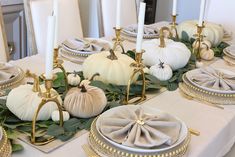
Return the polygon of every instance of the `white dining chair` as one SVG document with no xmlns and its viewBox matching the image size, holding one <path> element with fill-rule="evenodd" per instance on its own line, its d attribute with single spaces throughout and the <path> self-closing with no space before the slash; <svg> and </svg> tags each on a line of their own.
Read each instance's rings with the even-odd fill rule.
<svg viewBox="0 0 235 157">
<path fill-rule="evenodd" d="M 101 0 L 102 21 L 104 36 L 110 36 L 114 34 L 114 32 L 113 27 L 115 26 L 116 18 L 116 5 L 117 1 L 115 0 Z M 127 26 L 131 24 L 136 24 L 137 22 L 137 13 L 136 4 L 136 0 L 121 0 L 121 26 L 123 27 Z"/>
<path fill-rule="evenodd" d="M 6 37 L 4 24 L 3 19 L 2 10 L 0 5 L 0 62 L 7 62 L 9 59 L 9 55 L 7 43 L 7 39 Z"/>
<path fill-rule="evenodd" d="M 234 5 L 235 7 L 235 1 L 233 0 L 209 0 L 207 4 L 207 7 L 205 16 L 207 21 L 215 22 L 223 25 L 224 28 L 229 31 L 232 31 L 233 35 L 233 43 L 235 40 L 235 18 L 233 17 L 235 14 L 235 10 Z"/>
<path fill-rule="evenodd" d="M 46 47 L 47 27 L 47 16 L 52 15 L 53 9 L 53 0 L 24 0 L 25 9 L 26 13 L 26 21 L 28 30 L 29 42 L 29 43 L 31 54 L 37 54 L 35 53 L 44 54 L 45 52 Z M 83 37 L 83 33 L 81 23 L 80 13 L 78 0 L 57 0 L 59 1 L 58 16 L 58 42 L 61 43 L 65 40 L 69 38 L 73 38 L 77 37 L 79 38 Z"/>
</svg>

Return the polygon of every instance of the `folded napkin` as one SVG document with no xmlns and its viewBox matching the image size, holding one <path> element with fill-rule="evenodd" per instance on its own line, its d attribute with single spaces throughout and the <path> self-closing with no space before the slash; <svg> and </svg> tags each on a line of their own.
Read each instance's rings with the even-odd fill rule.
<svg viewBox="0 0 235 157">
<path fill-rule="evenodd" d="M 112 116 L 101 119 L 100 126 L 100 130 L 103 135 L 116 142 L 123 145 L 132 147 L 143 148 L 153 148 L 164 145 L 171 145 L 175 143 L 178 139 L 180 133 L 181 127 L 181 123 L 177 120 L 168 114 L 164 113 L 156 115 L 152 115 L 145 113 L 141 106 L 137 110 L 133 110 L 126 108 L 118 113 L 114 113 Z"/>
<path fill-rule="evenodd" d="M 14 72 L 15 74 L 15 70 L 14 66 L 8 64 L 2 63 L 0 63 L 0 81 L 4 81 L 9 79 L 15 75 Z"/>
<path fill-rule="evenodd" d="M 235 75 L 226 74 L 224 73 L 220 70 L 215 69 L 211 67 L 208 67 L 200 69 L 200 72 L 194 76 L 191 77 L 191 80 L 196 83 L 202 86 L 218 90 L 223 90 L 228 91 L 235 90 Z"/>
<path fill-rule="evenodd" d="M 63 46 L 68 49 L 74 51 L 78 51 L 91 52 L 98 51 L 109 50 L 110 47 L 108 43 L 100 42 L 97 40 L 84 40 L 78 39 L 75 39 L 71 40 L 67 40 L 62 43 Z"/>
<path fill-rule="evenodd" d="M 158 35 L 159 30 L 158 29 L 157 25 L 153 24 L 151 25 L 145 25 L 144 28 L 144 35 Z M 134 25 L 127 26 L 124 30 L 126 33 L 135 34 L 139 33 L 138 32 L 138 27 L 135 23 Z"/>
</svg>

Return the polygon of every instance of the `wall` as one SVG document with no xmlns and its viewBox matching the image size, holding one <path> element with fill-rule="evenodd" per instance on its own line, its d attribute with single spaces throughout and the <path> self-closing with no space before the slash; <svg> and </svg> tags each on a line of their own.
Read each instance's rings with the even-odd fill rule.
<svg viewBox="0 0 235 157">
<path fill-rule="evenodd" d="M 200 0 L 178 0 L 178 4 L 177 11 L 179 15 L 177 18 L 177 21 L 180 22 L 185 20 L 194 19 L 198 19 L 199 16 Z M 173 0 L 158 0 L 157 3 L 156 21 L 156 22 L 163 21 L 171 21 L 172 6 Z"/>
</svg>

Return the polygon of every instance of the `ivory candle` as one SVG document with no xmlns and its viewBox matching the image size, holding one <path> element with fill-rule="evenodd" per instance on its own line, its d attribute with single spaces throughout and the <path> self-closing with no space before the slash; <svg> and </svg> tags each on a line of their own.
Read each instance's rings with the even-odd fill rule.
<svg viewBox="0 0 235 157">
<path fill-rule="evenodd" d="M 199 19 L 198 24 L 198 26 L 202 26 L 203 25 L 204 17 L 205 12 L 206 0 L 201 0 L 200 11 Z"/>
<path fill-rule="evenodd" d="M 137 39 L 136 48 L 136 52 L 139 53 L 142 51 L 142 42 L 143 38 L 144 28 L 145 15 L 146 3 L 141 2 L 140 5 L 139 13 L 138 22 L 138 30 Z"/>
<path fill-rule="evenodd" d="M 54 48 L 57 49 L 58 47 L 58 27 L 59 23 L 57 22 L 59 21 L 58 18 L 59 20 L 58 15 L 59 15 L 58 8 L 59 5 L 58 2 L 59 4 L 58 0 L 54 0 L 53 3 L 53 12 L 56 19 L 55 28 L 55 35 L 54 44 Z"/>
<path fill-rule="evenodd" d="M 177 0 L 173 0 L 173 5 L 172 14 L 173 16 L 177 15 Z"/>
<path fill-rule="evenodd" d="M 121 14 L 120 16 L 121 12 L 121 0 L 117 0 L 117 6 L 116 10 L 117 8 L 116 13 L 116 29 L 120 29 L 121 28 L 120 25 L 121 21 L 120 23 L 121 19 L 120 20 L 121 16 L 120 18 Z"/>
<path fill-rule="evenodd" d="M 47 38 L 46 55 L 46 64 L 45 75 L 46 79 L 52 79 L 53 75 L 53 53 L 54 47 L 53 43 L 54 45 L 55 33 L 55 26 L 56 20 L 55 16 L 48 16 L 47 22 L 48 22 L 47 34 Z"/>
</svg>

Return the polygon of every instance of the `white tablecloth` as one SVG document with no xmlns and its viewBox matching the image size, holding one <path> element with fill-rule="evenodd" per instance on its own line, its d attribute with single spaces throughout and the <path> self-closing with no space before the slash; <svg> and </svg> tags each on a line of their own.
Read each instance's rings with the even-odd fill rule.
<svg viewBox="0 0 235 157">
<path fill-rule="evenodd" d="M 193 136 L 189 147 L 188 154 L 189 157 L 221 157 L 227 153 L 230 149 L 234 143 L 235 139 L 235 106 L 225 106 L 224 110 L 206 105 L 192 100 L 188 100 L 180 96 L 178 89 L 177 91 L 171 92 L 168 91 L 161 94 L 142 104 L 143 105 L 148 105 L 168 112 L 177 116 L 187 123 L 188 127 L 192 128 L 201 132 L 201 135 L 197 137 Z M 13 154 L 13 157 L 81 157 L 86 157 L 86 156 L 81 147 L 83 144 L 87 143 L 87 139 L 88 133 L 68 143 L 62 147 L 48 154 L 45 154 L 30 146 L 22 142 L 25 148 L 23 152 Z M 24 70 L 29 69 L 33 72 L 40 74 L 44 72 L 44 56 L 37 55 L 20 60 L 11 62 L 11 63 L 19 66 L 23 68 Z M 81 70 L 82 66 L 66 61 L 65 60 L 64 66 L 68 71 Z M 218 60 L 212 66 L 217 67 L 229 68 L 235 72 L 235 67 L 231 67 L 225 64 L 224 60 Z M 125 42 L 126 49 L 134 49 L 134 44 Z"/>
</svg>

